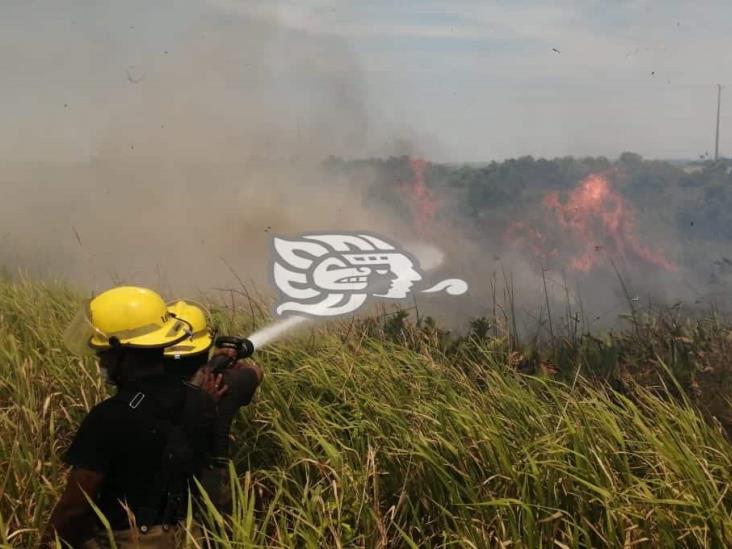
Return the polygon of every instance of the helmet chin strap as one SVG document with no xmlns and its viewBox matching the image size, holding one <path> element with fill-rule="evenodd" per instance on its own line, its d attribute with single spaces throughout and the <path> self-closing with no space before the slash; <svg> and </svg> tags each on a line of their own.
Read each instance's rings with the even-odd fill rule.
<svg viewBox="0 0 732 549">
<path fill-rule="evenodd" d="M 100 368 L 106 370 L 105 378 L 119 389 L 130 382 L 163 372 L 162 351 L 160 361 L 153 361 L 144 364 L 140 361 L 146 360 L 145 357 L 137 356 L 136 349 L 132 347 L 127 347 L 118 343 L 111 348 L 114 352 L 110 358 L 106 360 L 107 368 Z"/>
<path fill-rule="evenodd" d="M 145 356 L 136 356 L 135 347 L 122 344 L 119 337 L 113 335 L 108 338 L 110 349 L 113 353 L 110 358 L 106 360 L 106 367 L 101 368 L 105 381 L 110 382 L 120 389 L 129 382 L 163 372 L 162 351 L 159 363 L 141 364 L 137 362 Z M 185 332 L 189 338 L 193 336 L 193 327 L 190 322 L 169 312 L 179 324 L 185 325 Z"/>
<path fill-rule="evenodd" d="M 125 377 L 123 374 L 126 369 L 124 363 L 126 357 L 126 353 L 117 340 L 116 344 L 112 344 L 112 348 L 116 351 L 113 356 L 113 361 L 106 367 L 100 367 L 100 370 L 103 370 L 103 375 L 106 381 L 111 383 L 119 388 L 121 385 Z M 110 343 L 112 343 L 111 338 L 110 339 Z"/>
</svg>

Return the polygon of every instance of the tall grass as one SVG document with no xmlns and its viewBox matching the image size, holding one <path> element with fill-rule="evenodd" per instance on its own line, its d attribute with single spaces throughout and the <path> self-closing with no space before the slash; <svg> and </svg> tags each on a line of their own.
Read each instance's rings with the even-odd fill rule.
<svg viewBox="0 0 732 549">
<path fill-rule="evenodd" d="M 321 328 L 311 336 L 283 342 L 258 354 L 267 376 L 256 403 L 246 409 L 236 424 L 233 462 L 236 472 L 233 515 L 223 517 L 203 503 L 208 542 L 223 547 L 602 547 L 606 546 L 701 547 L 732 547 L 732 447 L 718 426 L 706 420 L 676 388 L 649 390 L 626 379 L 623 394 L 575 374 L 568 383 L 541 370 L 531 376 L 518 373 L 514 354 L 502 338 L 485 337 L 473 342 L 469 352 L 446 353 L 443 344 L 426 336 L 418 346 L 392 340 L 362 326 Z M 33 546 L 64 481 L 59 457 L 85 412 L 106 394 L 93 365 L 74 358 L 61 348 L 60 334 L 78 301 L 64 286 L 21 280 L 0 282 L 0 542 L 16 546 Z M 218 312 L 226 330 L 247 325 L 251 318 Z"/>
</svg>

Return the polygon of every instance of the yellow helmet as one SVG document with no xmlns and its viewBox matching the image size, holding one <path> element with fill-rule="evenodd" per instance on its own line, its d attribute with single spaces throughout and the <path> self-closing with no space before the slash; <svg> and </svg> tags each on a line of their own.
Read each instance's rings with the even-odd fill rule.
<svg viewBox="0 0 732 549">
<path fill-rule="evenodd" d="M 189 324 L 192 333 L 188 337 L 172 346 L 165 349 L 165 356 L 174 358 L 201 353 L 207 351 L 212 346 L 214 339 L 213 329 L 210 327 L 209 314 L 206 308 L 202 304 L 187 300 L 178 300 L 168 304 L 168 311 L 172 316 Z"/>
<path fill-rule="evenodd" d="M 77 354 L 87 354 L 106 350 L 116 346 L 139 348 L 158 348 L 171 346 L 189 336 L 191 330 L 184 320 L 177 319 L 170 315 L 162 298 L 155 292 L 145 288 L 129 286 L 120 286 L 106 291 L 86 302 L 67 329 L 64 336 L 67 347 Z"/>
</svg>

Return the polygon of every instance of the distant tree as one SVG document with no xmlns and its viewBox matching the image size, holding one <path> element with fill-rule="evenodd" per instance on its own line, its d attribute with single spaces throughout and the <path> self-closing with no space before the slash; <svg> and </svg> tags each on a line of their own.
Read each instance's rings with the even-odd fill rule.
<svg viewBox="0 0 732 549">
<path fill-rule="evenodd" d="M 623 152 L 619 158 L 619 163 L 630 166 L 636 166 L 640 165 L 643 161 L 642 156 L 638 154 L 630 152 Z"/>
</svg>

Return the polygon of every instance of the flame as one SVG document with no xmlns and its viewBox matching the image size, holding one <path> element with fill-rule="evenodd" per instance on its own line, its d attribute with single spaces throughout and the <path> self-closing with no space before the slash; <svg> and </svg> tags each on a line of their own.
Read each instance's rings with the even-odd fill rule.
<svg viewBox="0 0 732 549">
<path fill-rule="evenodd" d="M 409 161 L 413 176 L 412 180 L 403 184 L 406 192 L 409 198 L 409 205 L 412 211 L 412 215 L 417 232 L 423 236 L 428 230 L 434 219 L 439 207 L 438 202 L 426 186 L 424 180 L 425 171 L 429 163 L 425 159 L 410 157 Z"/>
<path fill-rule="evenodd" d="M 554 212 L 560 225 L 582 241 L 582 252 L 570 260 L 570 267 L 583 272 L 589 272 L 600 262 L 602 256 L 598 251 L 605 250 L 609 255 L 629 259 L 640 260 L 660 268 L 673 271 L 677 268 L 666 259 L 660 251 L 654 251 L 640 243 L 634 231 L 633 212 L 626 206 L 622 197 L 615 191 L 604 176 L 594 174 L 589 176 L 570 192 L 565 203 L 560 202 L 559 193 L 555 191 L 547 194 L 544 199 L 544 204 Z"/>
</svg>

